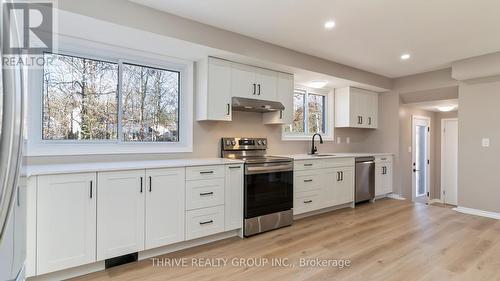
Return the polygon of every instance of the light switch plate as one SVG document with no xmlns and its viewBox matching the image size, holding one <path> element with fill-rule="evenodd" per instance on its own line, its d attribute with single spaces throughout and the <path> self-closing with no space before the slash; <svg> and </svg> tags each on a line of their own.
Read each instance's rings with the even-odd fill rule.
<svg viewBox="0 0 500 281">
<path fill-rule="evenodd" d="M 350 142 L 350 137 L 346 137 L 346 143 L 349 144 Z"/>
<path fill-rule="evenodd" d="M 412 152 L 412 148 L 410 145 L 408 148 L 408 153 L 411 153 Z"/>
<path fill-rule="evenodd" d="M 341 142 L 341 137 L 337 137 L 337 143 L 340 144 Z"/>
<path fill-rule="evenodd" d="M 490 139 L 488 138 L 482 138 L 482 147 L 489 147 L 490 145 Z"/>
</svg>

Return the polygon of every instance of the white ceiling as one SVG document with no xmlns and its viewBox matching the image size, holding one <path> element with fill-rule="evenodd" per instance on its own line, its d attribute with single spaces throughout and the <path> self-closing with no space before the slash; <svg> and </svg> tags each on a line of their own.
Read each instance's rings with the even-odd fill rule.
<svg viewBox="0 0 500 281">
<path fill-rule="evenodd" d="M 500 1 L 494 0 L 301 0 L 131 0 L 151 7 L 214 26 L 306 53 L 390 77 L 397 77 L 439 69 L 449 66 L 451 62 L 470 57 L 500 51 Z M 336 27 L 328 31 L 323 28 L 324 21 L 331 19 L 336 22 Z M 400 61 L 400 55 L 407 52 L 413 57 L 406 61 Z"/>
<path fill-rule="evenodd" d="M 459 106 L 458 99 L 451 99 L 449 100 L 443 100 L 424 102 L 408 104 L 406 105 L 423 110 L 429 111 L 440 112 L 439 108 L 442 107 L 454 107 L 454 109 L 450 111 L 457 111 Z"/>
</svg>

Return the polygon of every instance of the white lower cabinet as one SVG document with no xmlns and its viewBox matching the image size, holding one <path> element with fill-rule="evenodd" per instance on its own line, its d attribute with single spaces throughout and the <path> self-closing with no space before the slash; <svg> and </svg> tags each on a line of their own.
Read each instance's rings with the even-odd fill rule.
<svg viewBox="0 0 500 281">
<path fill-rule="evenodd" d="M 224 231 L 225 224 L 224 215 L 224 205 L 219 206 L 188 211 L 186 213 L 186 237 L 188 240 L 202 237 L 218 233 Z"/>
<path fill-rule="evenodd" d="M 375 196 L 381 196 L 389 194 L 393 192 L 393 171 L 392 156 L 381 156 L 376 158 L 376 163 L 375 167 L 376 171 L 375 178 Z"/>
<path fill-rule="evenodd" d="M 354 201 L 354 159 L 348 158 L 343 158 L 339 159 L 325 159 L 296 161 L 294 173 L 294 215 L 297 215 L 325 208 L 337 206 L 349 203 Z"/>
<path fill-rule="evenodd" d="M 145 248 L 149 249 L 183 241 L 185 240 L 185 168 L 166 168 L 164 169 L 152 169 L 146 170 L 146 176 L 147 180 L 145 204 L 146 208 L 145 219 Z"/>
<path fill-rule="evenodd" d="M 97 261 L 96 260 L 96 173 L 82 173 L 80 174 L 39 176 L 37 184 L 37 205 L 36 214 L 37 218 L 36 231 L 36 274 L 42 274 L 90 263 Z"/>
<path fill-rule="evenodd" d="M 130 171 L 104 172 L 98 173 L 98 179 L 97 206 L 98 210 L 97 221 L 97 259 L 102 260 L 122 255 L 136 252 L 144 250 L 144 235 L 145 205 L 144 198 L 146 189 L 145 184 L 145 170 L 134 170 Z"/>
<path fill-rule="evenodd" d="M 28 201 L 27 206 L 29 210 L 27 227 L 34 230 L 27 238 L 27 245 L 35 245 L 28 253 L 27 273 L 34 276 L 72 268 L 116 257 L 228 231 L 234 231 L 243 227 L 243 215 L 244 165 L 239 163 L 234 164 L 114 171 L 35 176 L 29 180 L 34 183 L 30 189 L 28 197 L 34 199 Z"/>
<path fill-rule="evenodd" d="M 225 230 L 226 231 L 243 228 L 244 192 L 244 185 L 243 164 L 238 164 L 236 165 L 227 165 L 225 173 Z"/>
</svg>

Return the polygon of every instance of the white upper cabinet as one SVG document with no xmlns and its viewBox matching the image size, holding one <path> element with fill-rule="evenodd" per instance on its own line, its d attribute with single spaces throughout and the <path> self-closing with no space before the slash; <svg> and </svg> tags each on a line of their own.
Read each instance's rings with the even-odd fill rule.
<svg viewBox="0 0 500 281">
<path fill-rule="evenodd" d="M 37 204 L 37 232 L 36 240 L 37 266 L 37 275 L 95 262 L 96 256 L 96 173 L 83 173 L 81 174 L 61 175 L 39 176 L 38 181 Z"/>
<path fill-rule="evenodd" d="M 238 97 L 272 101 L 276 101 L 277 97 L 278 73 L 274 71 L 269 70 L 236 63 L 232 63 L 231 82 L 232 95 Z"/>
<path fill-rule="evenodd" d="M 370 91 L 349 87 L 344 88 L 335 89 L 335 127 L 340 128 L 350 127 L 353 128 L 369 128 L 376 129 L 378 126 L 378 94 Z"/>
<path fill-rule="evenodd" d="M 146 194 L 145 235 L 145 248 L 149 249 L 166 245 L 186 240 L 185 239 L 185 168 L 166 168 L 164 169 L 150 169 L 146 171 L 147 184 L 146 189 Z"/>
<path fill-rule="evenodd" d="M 99 211 L 97 218 L 97 256 L 98 260 L 102 260 L 140 251 L 144 250 L 144 233 L 145 205 L 144 198 L 146 190 L 145 179 L 145 170 L 134 170 L 130 171 L 102 172 L 98 173 L 98 181 L 97 206 Z"/>
<path fill-rule="evenodd" d="M 227 61 L 210 57 L 208 59 L 197 62 L 196 69 L 197 69 L 196 98 L 196 115 L 198 121 L 204 120 L 231 121 L 232 117 L 231 102 L 231 63 Z"/>
<path fill-rule="evenodd" d="M 293 123 L 293 106 L 294 84 L 294 76 L 291 74 L 282 73 L 278 73 L 277 97 L 277 101 L 281 102 L 285 108 L 283 111 L 277 112 L 263 113 L 263 124 L 289 124 Z"/>
</svg>

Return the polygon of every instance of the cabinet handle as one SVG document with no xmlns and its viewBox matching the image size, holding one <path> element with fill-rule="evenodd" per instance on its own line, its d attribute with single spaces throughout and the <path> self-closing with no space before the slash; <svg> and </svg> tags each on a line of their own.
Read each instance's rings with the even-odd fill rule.
<svg viewBox="0 0 500 281">
<path fill-rule="evenodd" d="M 20 187 L 18 184 L 17 189 L 16 191 L 17 193 L 16 197 L 17 196 L 16 200 L 17 204 L 18 207 L 22 206 L 20 204 Z"/>
<path fill-rule="evenodd" d="M 371 125 L 372 123 L 372 118 L 370 117 L 368 117 L 368 125 Z"/>
<path fill-rule="evenodd" d="M 361 117 L 362 116 L 358 116 L 358 124 L 362 124 Z"/>
<path fill-rule="evenodd" d="M 309 166 L 313 166 L 313 164 L 311 163 L 308 163 L 306 164 L 303 165 L 307 167 Z"/>
<path fill-rule="evenodd" d="M 256 93 L 256 85 L 257 84 L 253 83 L 253 95 L 257 94 Z"/>
<path fill-rule="evenodd" d="M 258 95 L 261 95 L 261 86 L 262 85 L 258 84 Z"/>
<path fill-rule="evenodd" d="M 143 193 L 143 177 L 140 177 L 140 193 Z"/>
<path fill-rule="evenodd" d="M 304 182 L 312 182 L 314 180 L 310 179 L 305 179 Z"/>
<path fill-rule="evenodd" d="M 361 119 L 360 124 L 363 124 L 363 116 L 360 116 L 360 121 Z"/>
<path fill-rule="evenodd" d="M 212 174 L 215 172 L 213 171 L 201 171 L 200 174 Z"/>
<path fill-rule="evenodd" d="M 209 220 L 207 221 L 199 222 L 200 225 L 210 224 L 213 223 L 213 220 Z"/>
<path fill-rule="evenodd" d="M 90 198 L 93 198 L 93 182 L 91 179 L 90 184 Z"/>
<path fill-rule="evenodd" d="M 337 182 L 340 181 L 340 172 L 337 171 L 336 174 L 337 172 L 337 177 L 336 178 Z"/>
<path fill-rule="evenodd" d="M 304 204 L 308 204 L 314 202 L 311 200 L 307 200 L 303 201 Z"/>
<path fill-rule="evenodd" d="M 242 167 L 240 166 L 229 166 L 229 169 L 239 169 Z"/>
<path fill-rule="evenodd" d="M 284 111 L 280 110 L 280 119 L 284 118 L 283 117 L 283 112 Z"/>
<path fill-rule="evenodd" d="M 230 114 L 230 105 L 228 102 L 227 107 L 227 114 L 225 114 L 229 116 Z"/>
<path fill-rule="evenodd" d="M 152 192 L 152 176 L 149 176 L 149 192 Z"/>
<path fill-rule="evenodd" d="M 342 171 L 340 172 L 341 176 L 340 180 L 343 181 L 344 179 L 344 172 Z"/>
<path fill-rule="evenodd" d="M 205 193 L 200 193 L 200 196 L 207 196 L 215 194 L 212 192 L 203 192 Z"/>
</svg>

